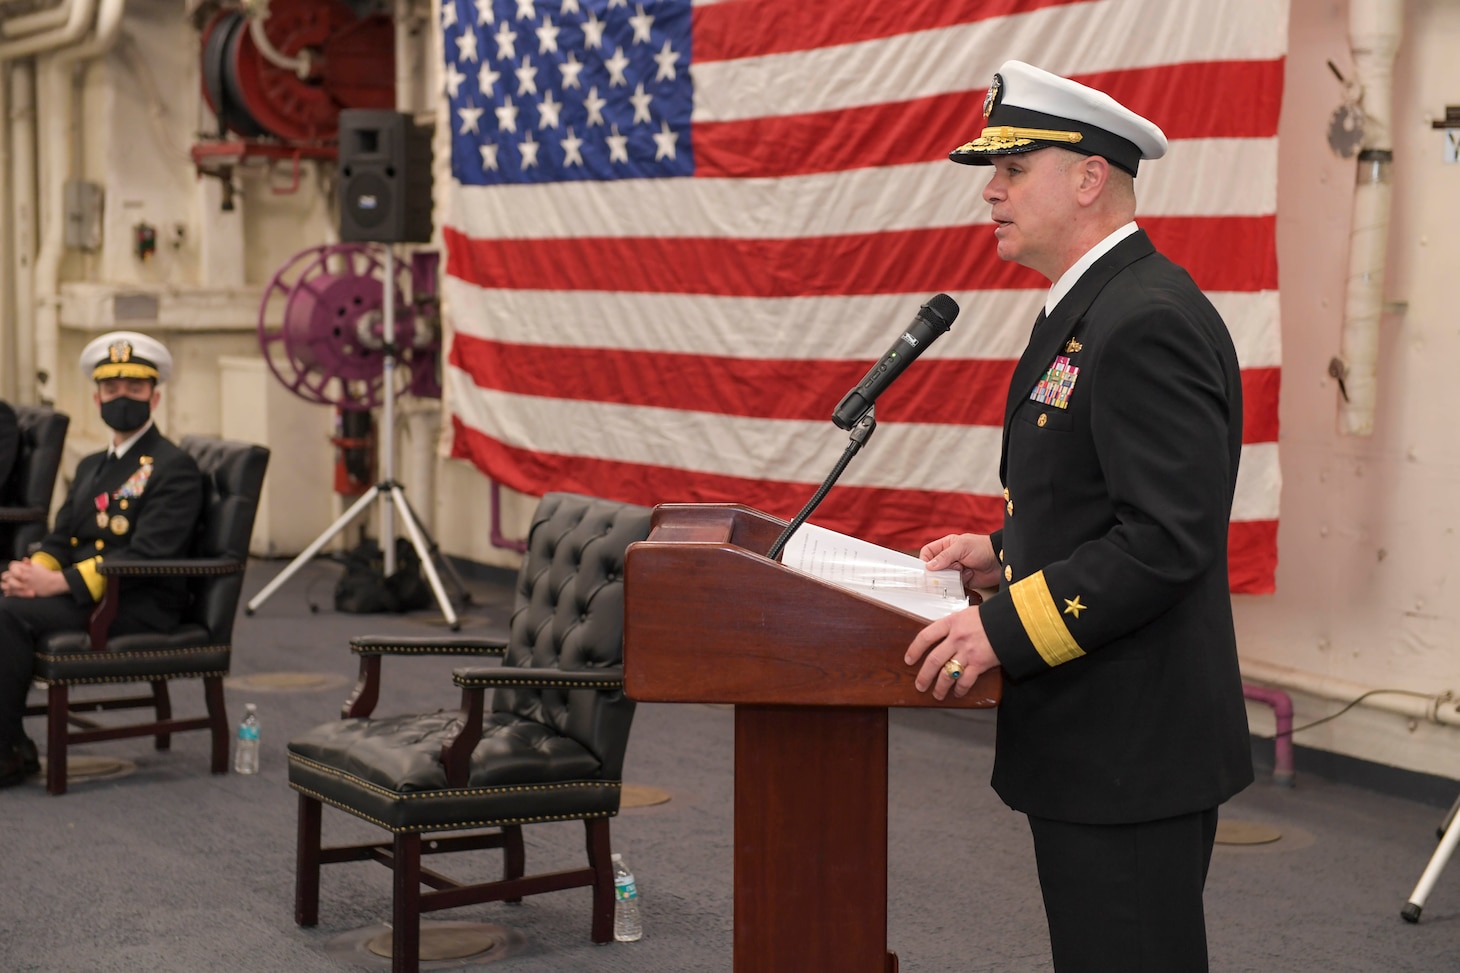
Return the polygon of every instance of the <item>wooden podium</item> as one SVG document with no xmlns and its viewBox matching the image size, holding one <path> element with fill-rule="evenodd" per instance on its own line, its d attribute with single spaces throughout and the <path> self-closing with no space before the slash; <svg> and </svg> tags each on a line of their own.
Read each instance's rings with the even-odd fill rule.
<svg viewBox="0 0 1460 973">
<path fill-rule="evenodd" d="M 734 973 L 896 973 L 897 958 L 887 950 L 888 707 L 993 707 L 1000 697 L 1000 671 L 986 672 L 963 699 L 939 702 L 913 688 L 916 671 L 903 663 L 903 651 L 926 621 L 765 558 L 786 523 L 742 505 L 659 505 L 648 540 L 630 546 L 626 559 L 625 690 L 638 701 L 735 704 L 734 905 Z"/>
</svg>

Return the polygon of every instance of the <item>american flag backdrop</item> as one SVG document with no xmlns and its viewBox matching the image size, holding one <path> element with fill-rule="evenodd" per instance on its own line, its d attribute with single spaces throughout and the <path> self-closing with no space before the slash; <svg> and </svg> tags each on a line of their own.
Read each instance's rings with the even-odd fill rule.
<svg viewBox="0 0 1460 973">
<path fill-rule="evenodd" d="M 1283 0 L 687 0 L 441 0 L 453 176 L 443 209 L 448 271 L 443 294 L 451 338 L 445 386 L 455 454 L 517 491 L 571 490 L 640 503 L 735 501 L 789 518 L 806 502 L 848 445 L 829 415 L 931 294 L 948 292 L 963 310 L 951 329 L 877 402 L 878 430 L 811 519 L 890 547 L 912 549 L 945 532 L 997 528 L 1004 508 L 997 473 L 1006 385 L 1049 285 L 1035 273 L 998 260 L 982 188 L 989 171 L 950 163 L 946 153 L 978 133 L 985 88 L 1001 62 L 1014 57 L 1100 88 L 1160 125 L 1172 141 L 1167 157 L 1140 167 L 1138 221 L 1162 251 L 1189 270 L 1220 310 L 1234 336 L 1245 379 L 1245 442 L 1230 534 L 1233 591 L 1272 591 L 1280 483 L 1277 448 L 1280 357 L 1275 223 L 1279 120 L 1288 14 Z"/>
</svg>

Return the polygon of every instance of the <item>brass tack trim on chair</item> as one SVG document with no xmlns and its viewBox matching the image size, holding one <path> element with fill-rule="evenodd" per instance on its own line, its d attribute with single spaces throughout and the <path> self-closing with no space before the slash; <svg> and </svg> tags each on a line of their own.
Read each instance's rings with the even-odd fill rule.
<svg viewBox="0 0 1460 973">
<path fill-rule="evenodd" d="M 103 653 L 77 652 L 52 653 L 38 652 L 36 658 L 50 660 L 109 658 L 145 659 L 178 657 L 208 651 L 231 650 L 231 645 L 219 645 L 192 646 L 168 649 L 134 651 L 125 649 L 115 650 L 109 649 Z"/>
<path fill-rule="evenodd" d="M 352 642 L 350 647 L 353 652 L 366 655 L 385 654 L 423 654 L 446 655 L 505 655 L 506 646 L 476 647 L 467 647 L 440 645 L 415 646 L 411 645 L 360 645 Z"/>
<path fill-rule="evenodd" d="M 621 781 L 582 781 L 527 785 L 515 785 L 480 788 L 444 788 L 429 792 L 400 792 L 391 790 L 335 768 L 291 752 L 289 759 L 341 780 L 345 780 L 362 788 L 396 800 L 431 800 L 446 796 L 454 798 L 562 790 L 597 788 L 621 788 Z M 577 819 L 581 815 L 573 815 L 571 819 Z"/>
<path fill-rule="evenodd" d="M 289 786 L 301 794 L 352 814 L 391 833 L 427 833 L 439 831 L 458 830 L 574 820 L 583 820 L 616 816 L 609 812 L 522 817 L 458 821 L 410 828 L 404 827 L 394 827 L 345 803 L 290 781 Z"/>
<path fill-rule="evenodd" d="M 227 677 L 230 671 L 222 670 L 160 674 L 146 674 L 130 676 L 108 676 L 46 679 L 37 675 L 34 681 L 42 686 L 59 685 L 91 685 L 111 683 L 128 683 L 161 681 L 169 681 L 174 679 L 193 678 Z"/>
<path fill-rule="evenodd" d="M 404 832 L 405 829 L 395 829 L 383 821 L 313 790 L 290 781 L 289 786 L 301 794 L 352 814 L 385 830 L 394 833 Z"/>
<path fill-rule="evenodd" d="M 130 567 L 126 565 L 108 564 L 105 570 L 98 573 L 108 577 L 128 576 L 157 577 L 172 575 L 182 575 L 192 577 L 198 577 L 210 575 L 224 575 L 238 573 L 244 569 L 242 564 L 203 567 L 195 566 L 173 568 L 160 566 Z"/>
<path fill-rule="evenodd" d="M 456 680 L 457 684 L 464 688 L 554 688 L 619 689 L 623 688 L 623 680 L 619 679 L 589 681 L 585 680 L 557 679 L 546 680 L 536 679 L 506 679 L 494 677 L 461 677 Z"/>
</svg>

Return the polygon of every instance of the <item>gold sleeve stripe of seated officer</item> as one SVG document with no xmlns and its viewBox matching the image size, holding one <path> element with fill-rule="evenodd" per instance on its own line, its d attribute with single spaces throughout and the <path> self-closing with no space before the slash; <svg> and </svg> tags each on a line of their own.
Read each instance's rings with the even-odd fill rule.
<svg viewBox="0 0 1460 973">
<path fill-rule="evenodd" d="M 1085 655 L 1065 624 L 1045 579 L 1044 574 L 1040 571 L 1011 585 L 1009 590 L 1017 613 L 1032 644 L 1047 664 L 1053 667 Z"/>
<path fill-rule="evenodd" d="M 103 561 L 103 557 L 99 555 L 74 564 L 94 600 L 100 600 L 106 588 L 106 580 L 95 568 Z M 31 558 L 34 563 L 53 571 L 63 571 L 63 565 L 48 553 L 37 551 Z"/>
<path fill-rule="evenodd" d="M 102 563 L 103 557 L 99 555 L 77 563 L 75 566 L 93 599 L 97 601 L 101 600 L 106 588 L 106 579 L 97 570 L 97 566 Z"/>
<path fill-rule="evenodd" d="M 43 551 L 38 551 L 30 557 L 32 562 L 52 571 L 62 571 L 62 566 L 58 560 L 48 553 Z"/>
</svg>

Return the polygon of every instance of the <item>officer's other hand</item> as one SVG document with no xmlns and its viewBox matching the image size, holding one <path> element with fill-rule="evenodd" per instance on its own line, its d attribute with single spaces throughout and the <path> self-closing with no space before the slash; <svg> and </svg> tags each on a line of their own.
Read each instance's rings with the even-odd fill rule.
<svg viewBox="0 0 1460 973">
<path fill-rule="evenodd" d="M 947 535 L 929 543 L 921 549 L 920 556 L 928 570 L 959 569 L 964 588 L 968 591 L 978 588 L 997 587 L 1000 578 L 999 563 L 988 535 L 965 533 Z"/>
<path fill-rule="evenodd" d="M 29 559 L 17 561 L 11 561 L 5 571 L 0 576 L 0 594 L 9 597 L 35 597 L 34 593 L 31 589 L 31 573 L 34 569 Z"/>
</svg>

